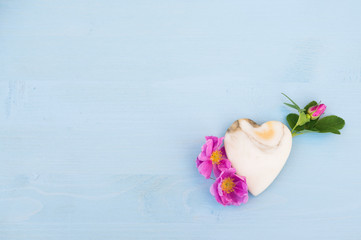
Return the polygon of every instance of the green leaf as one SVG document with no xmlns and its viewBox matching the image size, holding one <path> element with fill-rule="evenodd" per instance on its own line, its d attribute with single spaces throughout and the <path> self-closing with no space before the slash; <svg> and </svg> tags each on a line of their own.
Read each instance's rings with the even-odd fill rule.
<svg viewBox="0 0 361 240">
<path fill-rule="evenodd" d="M 314 129 L 315 124 L 318 122 L 319 118 L 315 120 L 309 120 L 311 121 L 305 124 L 305 129 L 312 131 L 319 131 L 316 129 Z"/>
<path fill-rule="evenodd" d="M 331 115 L 320 119 L 317 123 L 316 126 L 318 128 L 326 127 L 330 127 L 338 129 L 342 129 L 344 127 L 345 123 L 345 121 L 341 118 L 337 116 L 333 115 Z"/>
<path fill-rule="evenodd" d="M 341 134 L 339 130 L 335 129 L 327 129 L 323 130 L 320 130 L 317 132 L 322 133 L 328 133 Z"/>
<path fill-rule="evenodd" d="M 286 118 L 289 125 L 291 129 L 293 129 L 297 122 L 299 117 L 297 114 L 293 113 L 289 114 L 288 114 Z"/>
<path fill-rule="evenodd" d="M 292 102 L 294 106 L 293 108 L 298 109 L 296 110 L 301 111 L 301 108 L 290 98 L 286 95 L 287 94 L 281 93 Z"/>
<path fill-rule="evenodd" d="M 328 132 L 334 133 L 336 134 L 340 134 L 339 130 L 343 128 L 345 124 L 345 121 L 341 118 L 337 116 L 333 115 L 329 116 L 328 116 L 321 119 L 315 124 L 314 128 L 323 133 Z"/>
<path fill-rule="evenodd" d="M 307 118 L 305 113 L 304 112 L 300 112 L 298 121 L 296 125 L 302 126 L 303 125 L 310 121 L 311 120 Z"/>
<path fill-rule="evenodd" d="M 299 117 L 299 115 L 294 113 L 289 113 L 291 114 L 288 114 L 286 118 L 288 123 L 290 127 L 290 128 L 297 132 L 299 132 L 304 130 L 304 126 L 297 126 L 295 127 L 296 123 L 297 124 Z"/>
<path fill-rule="evenodd" d="M 318 105 L 317 104 L 317 102 L 316 101 L 312 101 L 304 107 L 305 111 L 307 111 L 310 107 Z"/>
<path fill-rule="evenodd" d="M 286 105 L 299 111 L 299 109 L 294 105 L 287 103 L 283 103 Z"/>
<path fill-rule="evenodd" d="M 286 120 L 287 118 L 288 125 L 290 125 L 290 128 L 298 132 L 304 130 L 305 128 L 303 125 L 309 121 L 309 120 L 304 112 L 300 112 L 300 115 L 293 113 L 288 114 Z"/>
</svg>

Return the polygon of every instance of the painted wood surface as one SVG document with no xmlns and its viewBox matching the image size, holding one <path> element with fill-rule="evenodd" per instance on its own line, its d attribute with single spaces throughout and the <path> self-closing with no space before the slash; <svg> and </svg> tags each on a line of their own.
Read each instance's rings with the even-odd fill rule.
<svg viewBox="0 0 361 240">
<path fill-rule="evenodd" d="M 120 239 L 361 239 L 361 130 L 359 120 L 361 109 L 361 60 L 360 1 L 162 1 L 114 1 L 57 0 L 51 1 L 0 0 L 0 240 Z M 303 105 L 312 100 L 321 100 L 328 105 L 327 113 L 343 116 L 347 122 L 341 136 L 308 134 L 295 137 L 290 158 L 276 181 L 262 194 L 240 207 L 224 207 L 216 203 L 208 191 L 212 181 L 201 177 L 195 167 L 195 160 L 206 135 L 222 136 L 235 119 L 246 117 L 260 123 L 272 120 L 284 121 L 289 109 L 282 105 L 285 99 L 280 92 L 284 92 Z"/>
</svg>

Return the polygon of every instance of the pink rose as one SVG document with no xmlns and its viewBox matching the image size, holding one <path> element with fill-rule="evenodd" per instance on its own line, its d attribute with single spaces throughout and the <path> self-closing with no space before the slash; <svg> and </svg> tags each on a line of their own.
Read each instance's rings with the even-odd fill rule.
<svg viewBox="0 0 361 240">
<path fill-rule="evenodd" d="M 225 206 L 228 205 L 235 205 L 239 206 L 242 203 L 246 203 L 248 200 L 248 188 L 245 177 L 242 177 L 235 174 L 236 170 L 231 168 L 221 173 L 221 174 L 216 180 L 210 189 L 211 194 L 215 197 L 218 202 Z"/>
<path fill-rule="evenodd" d="M 214 136 L 206 136 L 206 143 L 202 146 L 202 150 L 197 158 L 196 162 L 199 173 L 203 175 L 207 179 L 211 177 L 212 169 L 216 178 L 221 174 L 221 172 L 231 167 L 231 163 L 227 158 L 226 153 L 224 147 L 221 147 L 224 137 L 218 138 Z"/>
</svg>

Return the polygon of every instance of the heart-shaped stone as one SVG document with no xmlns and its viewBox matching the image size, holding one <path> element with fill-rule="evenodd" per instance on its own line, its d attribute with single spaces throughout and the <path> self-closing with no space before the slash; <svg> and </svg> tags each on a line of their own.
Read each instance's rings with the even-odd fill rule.
<svg viewBox="0 0 361 240">
<path fill-rule="evenodd" d="M 280 172 L 286 162 L 291 150 L 292 144 L 292 135 L 287 126 L 278 121 L 270 121 L 260 125 L 249 119 L 239 119 L 232 124 L 228 129 L 225 135 L 224 144 L 227 155 L 232 164 L 232 167 L 236 169 L 237 174 L 246 177 L 249 190 L 254 196 L 256 196 L 263 192 L 274 180 Z"/>
</svg>

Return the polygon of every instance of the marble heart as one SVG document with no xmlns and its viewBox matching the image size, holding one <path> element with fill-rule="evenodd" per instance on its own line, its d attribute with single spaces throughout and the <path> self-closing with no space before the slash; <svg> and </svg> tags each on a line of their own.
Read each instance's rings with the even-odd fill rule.
<svg viewBox="0 0 361 240">
<path fill-rule="evenodd" d="M 245 176 L 246 178 L 249 190 L 254 196 L 256 196 L 263 192 L 274 180 L 280 172 L 286 162 L 291 150 L 292 144 L 292 136 L 290 130 L 282 123 L 278 121 L 270 121 L 260 125 L 249 119 L 239 119 L 232 124 L 228 129 L 225 135 L 224 144 L 229 161 L 230 160 L 238 175 Z"/>
</svg>

